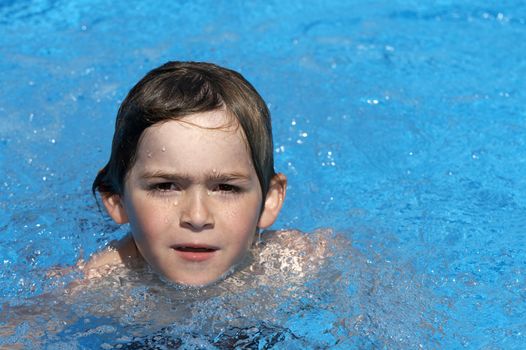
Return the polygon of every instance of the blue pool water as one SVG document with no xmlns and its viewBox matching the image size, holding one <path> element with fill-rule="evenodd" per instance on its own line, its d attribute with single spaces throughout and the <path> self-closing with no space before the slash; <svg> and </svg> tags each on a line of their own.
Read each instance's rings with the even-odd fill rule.
<svg viewBox="0 0 526 350">
<path fill-rule="evenodd" d="M 493 2 L 478 0 L 450 1 L 234 1 L 222 4 L 212 1 L 5 1 L 0 1 L 0 177 L 0 323 L 16 322 L 15 331 L 0 327 L 0 346 L 17 343 L 38 348 L 127 348 L 185 346 L 189 348 L 271 348 L 410 348 L 523 349 L 526 345 L 526 248 L 524 235 L 526 200 L 526 5 L 520 0 Z M 334 253 L 318 276 L 303 284 L 285 280 L 279 288 L 242 280 L 235 293 L 225 293 L 229 284 L 206 291 L 177 291 L 148 274 L 119 274 L 69 298 L 59 293 L 69 280 L 45 278 L 53 266 L 71 266 L 126 233 L 126 227 L 117 228 L 99 210 L 90 192 L 91 180 L 108 157 L 116 109 L 128 90 L 144 73 L 167 60 L 207 60 L 238 70 L 259 89 L 272 111 L 277 169 L 288 174 L 290 184 L 286 206 L 275 228 L 298 228 L 316 238 L 318 228 L 330 228 L 340 235 L 330 247 Z"/>
</svg>

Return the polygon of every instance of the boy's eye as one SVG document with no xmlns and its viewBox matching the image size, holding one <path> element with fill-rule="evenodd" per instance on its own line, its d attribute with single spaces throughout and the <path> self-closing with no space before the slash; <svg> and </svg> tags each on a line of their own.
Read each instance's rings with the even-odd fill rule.
<svg viewBox="0 0 526 350">
<path fill-rule="evenodd" d="M 222 192 L 238 192 L 239 190 L 240 189 L 236 186 L 228 184 L 219 184 L 216 186 L 216 190 Z"/>
<path fill-rule="evenodd" d="M 179 190 L 179 186 L 178 186 L 174 183 L 170 182 L 166 182 L 164 183 L 159 183 L 152 185 L 152 189 L 162 192 L 175 191 Z"/>
</svg>

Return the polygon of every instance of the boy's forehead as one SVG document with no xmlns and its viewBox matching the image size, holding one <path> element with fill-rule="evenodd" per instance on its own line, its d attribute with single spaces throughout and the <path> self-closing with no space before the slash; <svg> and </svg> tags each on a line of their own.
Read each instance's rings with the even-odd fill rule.
<svg viewBox="0 0 526 350">
<path fill-rule="evenodd" d="M 176 146 L 181 150 L 186 149 L 188 152 L 198 144 L 211 142 L 222 148 L 239 149 L 240 152 L 250 151 L 243 131 L 236 119 L 223 110 L 216 110 L 214 111 L 193 114 L 174 120 L 170 119 L 153 125 L 147 128 L 143 133 L 139 142 L 139 152 L 144 151 L 149 152 L 161 144 L 162 147 L 172 145 Z"/>
<path fill-rule="evenodd" d="M 153 125 L 144 131 L 139 143 L 136 161 L 133 167 L 139 173 L 177 172 L 199 176 L 215 169 L 218 172 L 251 174 L 255 171 L 250 150 L 245 140 L 241 127 L 233 127 L 226 116 L 216 113 L 207 113 L 191 115 L 180 120 L 171 120 Z"/>
</svg>

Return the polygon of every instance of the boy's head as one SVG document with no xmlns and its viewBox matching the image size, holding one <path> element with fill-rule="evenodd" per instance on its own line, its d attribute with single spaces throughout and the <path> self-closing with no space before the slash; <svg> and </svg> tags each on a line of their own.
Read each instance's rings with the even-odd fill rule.
<svg viewBox="0 0 526 350">
<path fill-rule="evenodd" d="M 240 261 L 248 250 L 258 229 L 270 226 L 279 214 L 286 191 L 286 176 L 274 172 L 273 165 L 270 117 L 264 102 L 252 86 L 238 73 L 207 63 L 185 63 L 171 62 L 150 72 L 132 89 L 119 109 L 110 160 L 94 181 L 93 190 L 101 193 L 104 204 L 110 216 L 119 224 L 129 222 L 137 249 L 154 270 L 173 281 L 193 285 L 202 285 L 215 281 Z"/>
</svg>

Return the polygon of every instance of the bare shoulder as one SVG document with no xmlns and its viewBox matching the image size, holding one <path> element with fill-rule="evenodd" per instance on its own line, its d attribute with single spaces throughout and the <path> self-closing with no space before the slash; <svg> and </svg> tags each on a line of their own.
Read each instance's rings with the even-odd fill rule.
<svg viewBox="0 0 526 350">
<path fill-rule="evenodd" d="M 285 248 L 295 251 L 302 254 L 310 254 L 314 253 L 324 255 L 328 242 L 332 239 L 333 231 L 329 229 L 320 229 L 310 233 L 305 233 L 298 230 L 287 230 L 269 231 L 264 234 L 265 240 L 274 243 L 278 244 Z"/>
<path fill-rule="evenodd" d="M 133 260 L 136 260 L 139 256 L 132 236 L 129 234 L 117 241 L 112 242 L 109 247 L 100 252 L 99 252 L 94 255 L 84 264 L 80 266 L 87 278 L 92 278 L 99 277 L 106 274 L 113 266 L 126 264 Z"/>
<path fill-rule="evenodd" d="M 293 270 L 301 275 L 303 275 L 309 271 L 313 272 L 318 270 L 325 260 L 331 253 L 329 247 L 329 243 L 332 238 L 332 230 L 326 229 L 324 230 L 317 230 L 310 233 L 306 233 L 296 230 L 290 230 L 268 231 L 263 234 L 263 248 L 260 254 L 262 258 L 268 261 L 276 261 L 282 270 L 286 267 Z"/>
</svg>

